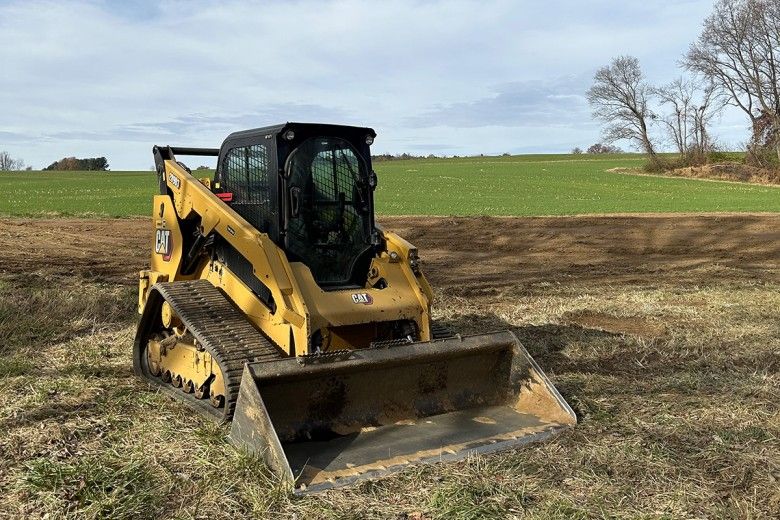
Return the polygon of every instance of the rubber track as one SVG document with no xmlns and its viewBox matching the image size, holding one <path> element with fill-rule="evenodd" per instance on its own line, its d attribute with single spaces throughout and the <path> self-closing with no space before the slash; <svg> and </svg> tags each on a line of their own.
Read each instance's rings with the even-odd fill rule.
<svg viewBox="0 0 780 520">
<path fill-rule="evenodd" d="M 444 339 L 456 336 L 456 334 L 449 326 L 445 325 L 435 320 L 431 322 L 431 333 L 432 339 Z"/>
<path fill-rule="evenodd" d="M 213 408 L 207 399 L 201 400 L 172 387 L 176 396 L 194 402 L 196 408 L 202 411 L 207 411 L 221 420 L 228 421 L 232 420 L 245 362 L 277 360 L 284 357 L 281 351 L 252 326 L 241 312 L 234 307 L 219 290 L 206 280 L 195 280 L 158 283 L 154 287 L 170 305 L 200 346 L 210 353 L 222 370 L 226 393 L 224 409 Z"/>
</svg>

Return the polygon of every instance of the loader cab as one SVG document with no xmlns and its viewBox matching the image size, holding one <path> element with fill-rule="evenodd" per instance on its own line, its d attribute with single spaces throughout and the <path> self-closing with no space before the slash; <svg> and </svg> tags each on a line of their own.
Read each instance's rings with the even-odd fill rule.
<svg viewBox="0 0 780 520">
<path fill-rule="evenodd" d="M 371 167 L 370 146 L 376 134 L 369 128 L 316 124 L 288 123 L 281 125 L 234 133 L 227 137 L 220 150 L 216 179 L 224 190 L 232 193 L 232 208 L 254 226 L 266 234 L 285 251 L 290 261 L 303 263 L 310 269 L 315 280 L 324 290 L 364 286 L 378 238 L 374 223 L 373 191 L 376 186 L 376 177 Z"/>
</svg>

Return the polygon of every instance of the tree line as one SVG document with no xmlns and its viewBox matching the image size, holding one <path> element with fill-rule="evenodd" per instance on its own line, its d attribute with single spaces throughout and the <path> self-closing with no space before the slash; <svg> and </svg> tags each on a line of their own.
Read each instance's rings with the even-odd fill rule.
<svg viewBox="0 0 780 520">
<path fill-rule="evenodd" d="M 656 86 L 646 82 L 638 58 L 621 55 L 595 73 L 593 84 L 586 94 L 595 118 L 606 124 L 602 137 L 609 143 L 625 139 L 647 154 L 651 167 L 662 168 L 666 166 L 659 156 L 656 131 L 659 127 L 674 145 L 686 165 L 707 163 L 709 155 L 717 146 L 709 130 L 710 124 L 726 105 L 742 109 L 750 121 L 750 132 L 747 143 L 747 157 L 750 162 L 761 167 L 780 166 L 780 3 L 776 0 L 718 0 L 704 22 L 701 34 L 681 60 L 682 67 L 690 76 L 682 76 L 666 85 Z"/>
<path fill-rule="evenodd" d="M 579 147 L 572 149 L 571 153 L 575 155 L 579 155 L 584 153 L 591 154 L 614 154 L 623 153 L 622 149 L 616 146 L 611 144 L 596 143 L 587 148 L 585 152 Z"/>
<path fill-rule="evenodd" d="M 424 155 L 415 155 L 407 153 L 397 154 L 384 153 L 370 156 L 374 162 L 390 161 L 398 160 L 421 159 L 437 159 L 441 157 L 434 154 Z"/>
<path fill-rule="evenodd" d="M 71 171 L 75 170 L 82 171 L 107 171 L 109 166 L 107 159 L 104 157 L 88 158 L 80 159 L 73 157 L 67 157 L 57 161 L 42 169 L 45 171 Z"/>
<path fill-rule="evenodd" d="M 109 169 L 109 163 L 105 157 L 86 158 L 67 157 L 60 160 L 55 161 L 43 169 L 45 171 L 105 171 Z M 0 171 L 11 171 L 32 170 L 32 167 L 25 167 L 25 162 L 21 159 L 15 159 L 5 150 L 0 153 Z"/>
</svg>

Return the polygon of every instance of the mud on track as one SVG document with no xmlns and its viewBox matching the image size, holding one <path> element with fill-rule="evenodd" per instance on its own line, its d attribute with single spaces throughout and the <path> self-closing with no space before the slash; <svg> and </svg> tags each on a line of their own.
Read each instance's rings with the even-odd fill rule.
<svg viewBox="0 0 780 520">
<path fill-rule="evenodd" d="M 661 278 L 694 283 L 706 282 L 713 273 L 704 267 L 715 265 L 739 270 L 743 276 L 777 267 L 780 262 L 780 215 L 662 216 L 621 216 L 509 218 L 385 217 L 380 219 L 381 225 L 400 234 L 419 248 L 425 271 L 435 288 L 466 295 L 472 292 L 493 291 L 506 287 L 544 282 L 653 283 Z M 152 234 L 149 219 L 5 219 L 0 224 L 0 272 L 43 272 L 87 277 L 114 283 L 136 284 L 137 271 L 148 265 Z"/>
</svg>

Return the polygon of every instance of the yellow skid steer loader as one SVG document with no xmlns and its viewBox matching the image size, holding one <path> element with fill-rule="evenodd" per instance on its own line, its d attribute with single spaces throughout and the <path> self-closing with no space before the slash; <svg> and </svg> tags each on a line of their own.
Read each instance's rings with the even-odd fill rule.
<svg viewBox="0 0 780 520">
<path fill-rule="evenodd" d="M 230 441 L 262 457 L 297 492 L 316 491 L 390 473 L 412 463 L 459 459 L 470 453 L 502 450 L 547 437 L 577 423 L 574 413 L 511 332 L 462 336 L 431 320 L 432 290 L 422 272 L 416 247 L 375 223 L 373 194 L 377 184 L 369 150 L 375 136 L 373 129 L 319 124 L 289 123 L 230 134 L 219 149 L 153 147 L 161 194 L 153 198 L 151 268 L 140 273 L 139 296 L 140 320 L 134 344 L 135 373 L 173 393 L 204 415 L 230 424 Z M 176 156 L 218 156 L 215 178 L 197 179 Z"/>
</svg>

